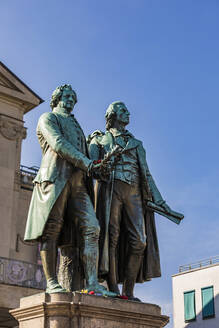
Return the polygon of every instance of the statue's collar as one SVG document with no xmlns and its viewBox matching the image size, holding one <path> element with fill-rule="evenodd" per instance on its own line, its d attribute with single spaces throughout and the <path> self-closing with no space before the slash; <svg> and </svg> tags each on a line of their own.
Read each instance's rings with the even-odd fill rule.
<svg viewBox="0 0 219 328">
<path fill-rule="evenodd" d="M 134 137 L 128 130 L 120 131 L 114 128 L 110 128 L 109 132 L 115 137 L 122 136 L 129 136 L 133 138 Z"/>
<path fill-rule="evenodd" d="M 65 108 L 61 107 L 55 107 L 53 110 L 54 113 L 57 113 L 65 117 L 74 117 L 74 115 L 68 112 Z"/>
</svg>

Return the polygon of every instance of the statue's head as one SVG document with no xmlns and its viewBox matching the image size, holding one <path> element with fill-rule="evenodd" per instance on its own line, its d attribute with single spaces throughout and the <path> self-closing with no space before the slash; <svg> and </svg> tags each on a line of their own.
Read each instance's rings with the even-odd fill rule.
<svg viewBox="0 0 219 328">
<path fill-rule="evenodd" d="M 61 107 L 63 107 L 71 111 L 76 103 L 77 103 L 77 96 L 76 92 L 72 89 L 71 85 L 69 85 L 65 84 L 56 88 L 52 94 L 52 97 L 50 103 L 52 110 L 59 105 Z"/>
<path fill-rule="evenodd" d="M 116 123 L 121 125 L 126 126 L 129 122 L 129 118 L 130 114 L 126 106 L 123 102 L 119 101 L 118 101 L 111 103 L 107 109 L 105 116 L 106 120 L 106 129 L 109 130 L 109 129 L 114 127 Z"/>
</svg>

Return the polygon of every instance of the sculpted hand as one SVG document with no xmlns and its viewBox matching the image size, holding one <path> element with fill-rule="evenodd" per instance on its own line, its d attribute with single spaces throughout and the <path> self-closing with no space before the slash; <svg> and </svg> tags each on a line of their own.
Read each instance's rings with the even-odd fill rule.
<svg viewBox="0 0 219 328">
<path fill-rule="evenodd" d="M 91 173 L 95 179 L 101 179 L 103 177 L 108 177 L 110 173 L 112 170 L 110 163 L 104 163 L 103 165 L 103 161 L 99 160 L 95 161 L 94 160 L 91 169 Z"/>
<path fill-rule="evenodd" d="M 171 212 L 171 208 L 167 205 L 165 201 L 163 200 L 164 201 L 160 201 L 156 202 L 156 204 L 162 207 L 166 212 L 170 213 Z"/>
<path fill-rule="evenodd" d="M 170 213 L 171 211 L 171 209 L 166 203 L 165 201 L 161 206 L 166 212 Z"/>
<path fill-rule="evenodd" d="M 99 161 L 93 161 L 93 162 L 90 169 L 90 174 L 94 177 L 92 178 L 99 179 L 100 177 L 100 166 L 101 160 Z"/>
</svg>

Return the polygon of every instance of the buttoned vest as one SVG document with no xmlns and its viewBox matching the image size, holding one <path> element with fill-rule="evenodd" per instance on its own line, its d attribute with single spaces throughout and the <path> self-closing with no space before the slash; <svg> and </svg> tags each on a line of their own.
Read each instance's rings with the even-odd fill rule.
<svg viewBox="0 0 219 328">
<path fill-rule="evenodd" d="M 139 167 L 137 153 L 136 146 L 135 148 L 129 149 L 128 150 L 123 152 L 119 160 L 116 165 L 115 170 L 115 176 L 114 174 L 115 179 L 122 181 L 131 185 L 134 184 L 139 184 L 140 181 L 139 176 Z M 119 137 L 119 143 L 121 146 L 121 141 L 123 144 L 125 148 L 126 143 L 121 136 L 118 137 L 114 139 L 116 144 Z"/>
</svg>

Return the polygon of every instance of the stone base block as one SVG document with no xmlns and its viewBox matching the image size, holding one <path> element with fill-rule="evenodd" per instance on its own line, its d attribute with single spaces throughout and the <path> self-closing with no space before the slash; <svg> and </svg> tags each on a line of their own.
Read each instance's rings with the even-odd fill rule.
<svg viewBox="0 0 219 328">
<path fill-rule="evenodd" d="M 161 315 L 161 308 L 157 305 L 110 298 L 101 297 L 77 293 L 62 293 L 50 294 L 42 293 L 20 299 L 20 308 L 9 311 L 18 320 L 20 328 L 106 328 L 151 328 L 164 327 L 169 321 L 169 317 Z"/>
</svg>

